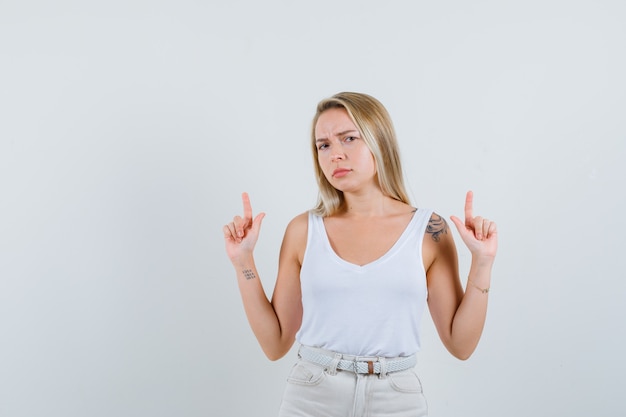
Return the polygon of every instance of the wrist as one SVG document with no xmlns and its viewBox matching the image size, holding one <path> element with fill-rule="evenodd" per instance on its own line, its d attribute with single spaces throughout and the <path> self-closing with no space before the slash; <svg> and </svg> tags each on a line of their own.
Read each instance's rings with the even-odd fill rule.
<svg viewBox="0 0 626 417">
<path fill-rule="evenodd" d="M 484 294 L 488 294 L 490 290 L 490 286 L 483 286 L 479 285 L 472 280 L 473 279 L 468 278 L 468 285 L 478 290 L 482 293 Z"/>
<path fill-rule="evenodd" d="M 233 266 L 236 270 L 247 269 L 254 267 L 254 259 L 252 253 L 244 255 L 243 255 L 236 258 L 231 258 L 231 262 Z"/>
<path fill-rule="evenodd" d="M 472 264 L 479 267 L 483 268 L 485 267 L 490 268 L 492 267 L 495 260 L 495 256 L 476 254 L 472 254 Z"/>
</svg>

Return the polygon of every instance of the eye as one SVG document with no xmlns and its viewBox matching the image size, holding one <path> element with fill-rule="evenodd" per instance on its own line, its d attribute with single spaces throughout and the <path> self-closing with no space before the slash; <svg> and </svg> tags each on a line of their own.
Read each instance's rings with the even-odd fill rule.
<svg viewBox="0 0 626 417">
<path fill-rule="evenodd" d="M 323 143 L 319 145 L 318 146 L 318 150 L 323 150 L 327 148 L 328 148 L 328 144 L 324 143 Z"/>
<path fill-rule="evenodd" d="M 350 142 L 354 141 L 358 139 L 356 136 L 348 136 L 344 138 L 345 143 L 346 142 Z"/>
</svg>

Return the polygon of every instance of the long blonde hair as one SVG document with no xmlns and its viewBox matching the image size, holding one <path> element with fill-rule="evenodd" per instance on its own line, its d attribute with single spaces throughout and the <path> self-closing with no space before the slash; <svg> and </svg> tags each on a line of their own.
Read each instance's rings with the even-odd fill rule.
<svg viewBox="0 0 626 417">
<path fill-rule="evenodd" d="M 319 188 L 318 202 L 313 211 L 320 216 L 329 216 L 338 212 L 344 201 L 344 194 L 332 186 L 325 177 L 318 161 L 318 152 L 315 135 L 315 126 L 320 116 L 324 111 L 335 108 L 345 109 L 351 119 L 358 129 L 364 141 L 372 153 L 376 164 L 377 179 L 383 194 L 410 205 L 408 196 L 405 189 L 400 157 L 395 131 L 390 117 L 384 106 L 375 98 L 366 94 L 351 92 L 342 92 L 323 100 L 318 104 L 312 125 L 311 141 L 316 178 Z"/>
</svg>

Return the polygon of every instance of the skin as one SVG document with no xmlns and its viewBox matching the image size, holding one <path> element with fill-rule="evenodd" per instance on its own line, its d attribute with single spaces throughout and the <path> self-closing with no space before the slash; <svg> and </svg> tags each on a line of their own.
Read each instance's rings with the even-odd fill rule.
<svg viewBox="0 0 626 417">
<path fill-rule="evenodd" d="M 329 109 L 320 115 L 315 130 L 319 164 L 330 184 L 344 193 L 345 203 L 339 213 L 325 218 L 324 222 L 331 244 L 338 255 L 348 262 L 365 265 L 379 258 L 390 249 L 409 223 L 415 208 L 384 195 L 377 183 L 375 161 L 357 129 L 344 109 Z M 464 220 L 451 216 L 462 240 L 473 255 L 465 292 L 459 277 L 456 247 L 446 221 L 436 213 L 432 215 L 425 235 L 422 255 L 427 277 L 429 309 L 441 340 L 450 353 L 461 360 L 469 358 L 477 346 L 485 323 L 488 295 L 483 289 L 489 288 L 492 268 L 497 248 L 497 229 L 495 223 L 480 216 L 473 216 L 473 194 L 470 190 L 465 199 Z M 253 215 L 249 195 L 242 193 L 243 213 L 223 228 L 226 251 L 235 269 L 245 311 L 251 327 L 268 359 L 276 360 L 284 356 L 292 346 L 302 321 L 301 293 L 299 276 L 306 245 L 308 222 L 308 213 L 299 214 L 287 226 L 280 252 L 278 274 L 271 301 L 266 296 L 254 262 L 253 253 L 265 214 Z"/>
</svg>

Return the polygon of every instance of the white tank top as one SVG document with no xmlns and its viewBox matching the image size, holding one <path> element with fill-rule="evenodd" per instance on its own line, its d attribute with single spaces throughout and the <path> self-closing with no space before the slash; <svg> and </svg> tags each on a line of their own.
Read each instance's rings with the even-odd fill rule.
<svg viewBox="0 0 626 417">
<path fill-rule="evenodd" d="M 345 261 L 336 254 L 330 244 L 322 218 L 309 212 L 307 244 L 300 275 L 302 293 L 303 313 L 302 324 L 295 338 L 299 343 L 352 355 L 393 357 L 410 355 L 420 350 L 419 325 L 426 306 L 427 294 L 426 276 L 422 256 L 422 244 L 425 231 L 433 210 L 418 209 L 400 237 L 389 251 L 371 263 L 361 266 Z"/>
</svg>

